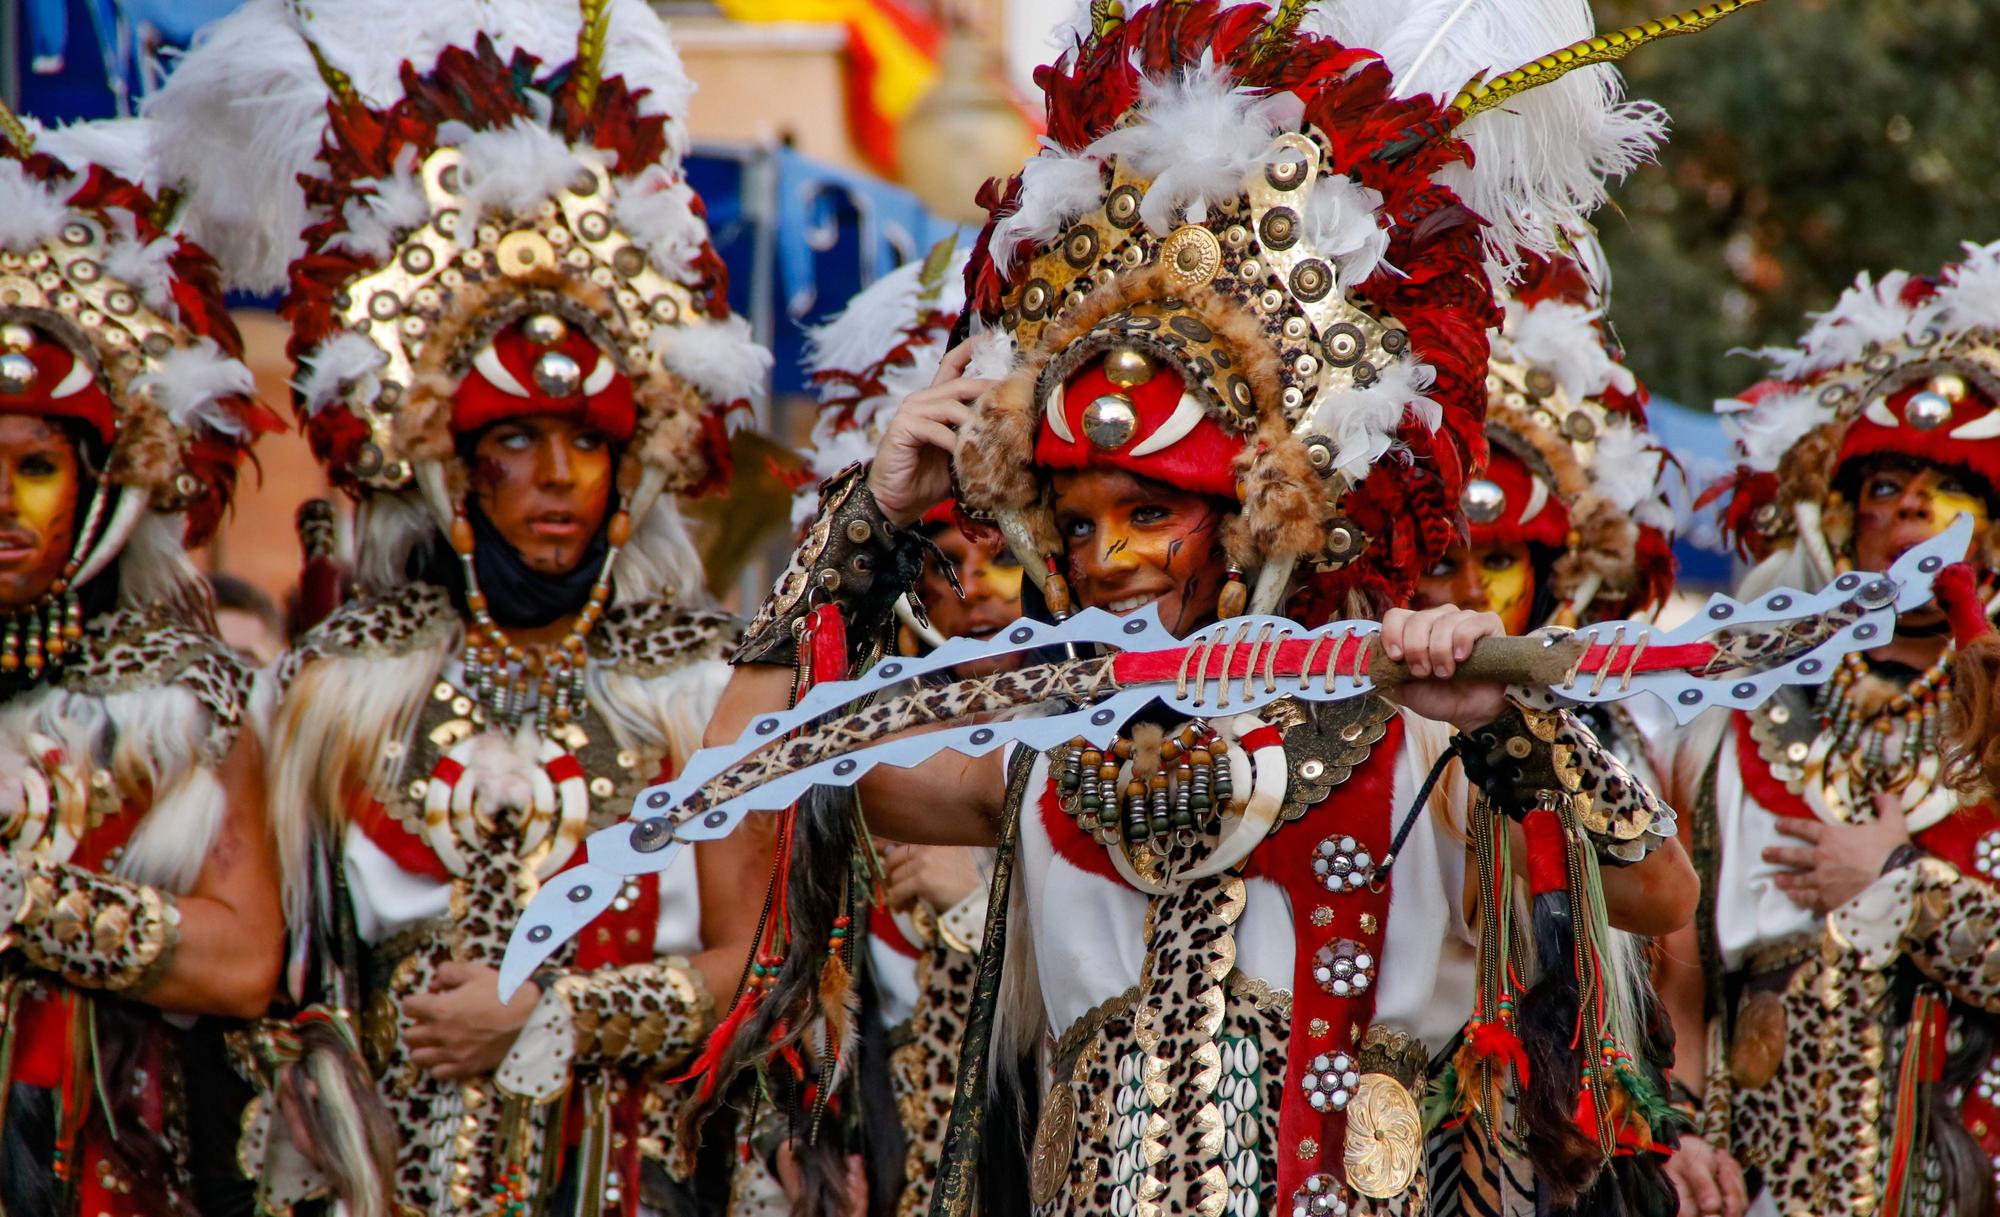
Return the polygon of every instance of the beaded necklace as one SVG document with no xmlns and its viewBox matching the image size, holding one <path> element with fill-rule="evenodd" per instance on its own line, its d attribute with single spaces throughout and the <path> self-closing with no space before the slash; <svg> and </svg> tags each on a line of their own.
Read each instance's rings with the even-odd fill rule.
<svg viewBox="0 0 2000 1217">
<path fill-rule="evenodd" d="M 46 667 L 59 662 L 82 638 L 82 606 L 73 583 L 84 561 L 93 548 L 106 496 L 101 487 L 91 498 L 68 560 L 47 593 L 34 603 L 8 615 L 0 632 L 0 673 L 12 674 L 25 669 L 30 679 L 39 679 Z"/>
<path fill-rule="evenodd" d="M 1955 648 L 1948 644 L 1939 658 L 1916 682 L 1872 711 L 1863 710 L 1858 692 L 1862 680 L 1869 675 L 1868 663 L 1855 653 L 1845 656 L 1833 679 L 1819 689 L 1814 708 L 1825 734 L 1826 770 L 1846 770 L 1863 792 L 1901 793 L 1922 775 L 1924 757 L 1937 755 L 1940 745 L 1940 721 L 1953 701 L 1950 670 Z M 1894 762 L 1888 760 L 1888 748 L 1899 721 L 1903 728 Z"/>
<path fill-rule="evenodd" d="M 1209 829 L 1213 811 L 1230 805 L 1234 791 L 1227 747 L 1211 725 L 1199 720 L 1187 723 L 1160 744 L 1157 764 L 1145 778 L 1137 770 L 1120 786 L 1121 771 L 1134 760 L 1137 748 L 1132 738 L 1121 735 L 1104 751 L 1079 738 L 1065 746 L 1057 768 L 1059 792 L 1066 810 L 1083 830 L 1109 846 L 1122 843 L 1164 854 L 1173 842 L 1184 848 L 1194 844 L 1198 834 Z"/>
<path fill-rule="evenodd" d="M 461 503 L 455 509 L 450 538 L 463 570 L 467 609 L 471 616 L 463 654 L 465 678 L 491 722 L 517 728 L 532 701 L 537 731 L 546 736 L 551 725 L 563 725 L 582 714 L 586 704 L 587 639 L 609 601 L 612 568 L 630 533 L 629 514 L 622 509 L 613 513 L 607 524 L 608 549 L 587 600 L 563 638 L 548 647 L 525 648 L 512 641 L 494 621 L 477 580 L 474 558 L 474 532 Z"/>
</svg>

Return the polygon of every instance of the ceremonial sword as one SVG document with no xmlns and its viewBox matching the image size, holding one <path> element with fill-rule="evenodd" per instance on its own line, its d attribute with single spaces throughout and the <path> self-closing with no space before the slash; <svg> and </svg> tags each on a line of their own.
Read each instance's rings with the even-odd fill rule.
<svg viewBox="0 0 2000 1217">
<path fill-rule="evenodd" d="M 756 717 L 736 741 L 700 750 L 674 779 L 639 792 L 629 821 L 597 831 L 586 842 L 587 860 L 553 876 L 533 896 L 514 928 L 500 972 L 500 995 L 507 1000 L 540 964 L 611 905 L 627 876 L 665 871 L 686 843 L 726 837 L 750 811 L 781 811 L 815 786 L 851 787 L 878 765 L 908 768 L 947 750 L 974 757 L 1014 743 L 1044 751 L 1077 738 L 1102 747 L 1137 713 L 1155 702 L 1191 717 L 1250 711 L 1287 697 L 1315 703 L 1392 691 L 1409 678 L 1407 664 L 1387 658 L 1374 621 L 1342 621 L 1312 629 L 1276 616 L 1231 617 L 1178 639 L 1148 606 L 1123 617 L 1092 607 L 1058 624 L 1022 618 L 987 639 L 954 638 L 921 658 L 891 658 L 856 679 L 816 684 L 790 709 Z M 1821 683 L 1847 653 L 1884 645 L 1893 635 L 1896 617 L 1930 602 L 1933 577 L 1967 551 L 1972 519 L 1962 514 L 1951 527 L 1900 557 L 1886 574 L 1843 572 L 1817 594 L 1781 588 L 1746 602 L 1715 594 L 1689 622 L 1671 631 L 1634 621 L 1596 623 L 1567 634 L 1479 640 L 1451 679 L 1543 689 L 1569 703 L 1602 703 L 1650 692 L 1683 724 L 1710 708 L 1755 708 L 1781 686 Z M 1096 658 L 1069 658 L 909 692 L 897 688 L 973 660 L 1086 644 L 1111 651 Z M 996 721 L 994 715 L 1026 708 L 1044 711 Z"/>
</svg>

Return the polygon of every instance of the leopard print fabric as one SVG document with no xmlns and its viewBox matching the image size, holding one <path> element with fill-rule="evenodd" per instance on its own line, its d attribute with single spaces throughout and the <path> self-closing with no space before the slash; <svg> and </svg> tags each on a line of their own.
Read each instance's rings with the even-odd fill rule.
<svg viewBox="0 0 2000 1217">
<path fill-rule="evenodd" d="M 13 925 L 14 944 L 30 964 L 77 987 L 132 994 L 143 993 L 165 974 L 179 940 L 180 915 L 172 896 L 155 888 L 74 866 L 37 860 L 26 872 L 26 894 Z"/>
<path fill-rule="evenodd" d="M 187 626 L 155 610 L 125 609 L 93 618 L 86 626 L 82 658 L 64 665 L 59 684 L 65 692 L 100 697 L 173 685 L 188 690 L 211 718 L 200 747 L 204 762 L 218 765 L 233 746 L 248 704 L 253 674 L 217 637 Z"/>
<path fill-rule="evenodd" d="M 280 660 L 273 674 L 279 690 L 287 689 L 303 668 L 319 658 L 362 658 L 395 657 L 436 646 L 463 628 L 443 589 L 427 583 L 411 583 L 388 593 L 349 603 L 306 634 Z"/>
<path fill-rule="evenodd" d="M 917 998 L 911 1019 L 899 1030 L 889 1060 L 892 1090 L 906 1135 L 905 1183 L 897 1204 L 899 1217 L 916 1217 L 929 1211 L 932 1186 L 938 1171 L 955 1090 L 959 1049 L 967 1032 L 966 1016 L 971 1002 L 977 970 L 977 957 L 938 944 L 921 953 L 917 965 Z"/>
</svg>

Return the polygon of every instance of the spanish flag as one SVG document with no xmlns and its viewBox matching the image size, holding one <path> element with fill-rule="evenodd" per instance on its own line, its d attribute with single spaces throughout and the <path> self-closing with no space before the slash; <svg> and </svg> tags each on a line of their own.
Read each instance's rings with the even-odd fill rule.
<svg viewBox="0 0 2000 1217">
<path fill-rule="evenodd" d="M 849 40 L 848 104 L 850 128 L 858 150 L 880 172 L 892 178 L 897 169 L 897 133 L 905 116 L 930 88 L 937 74 L 937 57 L 943 34 L 938 22 L 905 0 L 719 0 L 724 15 L 743 22 L 811 22 L 843 25 Z"/>
</svg>

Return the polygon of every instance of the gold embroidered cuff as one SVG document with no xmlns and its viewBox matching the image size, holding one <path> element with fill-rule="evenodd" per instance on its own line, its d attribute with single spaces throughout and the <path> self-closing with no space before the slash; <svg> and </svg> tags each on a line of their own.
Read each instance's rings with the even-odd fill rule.
<svg viewBox="0 0 2000 1217">
<path fill-rule="evenodd" d="M 32 965 L 77 986 L 137 996 L 157 984 L 169 968 L 179 940 L 179 913 L 172 896 L 154 888 L 68 865 L 36 861 L 24 870 L 26 893 L 15 921 L 15 937 L 22 953 Z"/>
<path fill-rule="evenodd" d="M 696 1048 L 712 1022 L 713 1004 L 697 970 L 679 956 L 600 972 L 566 972 L 546 989 L 495 1076 L 501 1088 L 511 1094 L 545 1103 L 563 1093 L 573 1069 L 672 1064 Z"/>
<path fill-rule="evenodd" d="M 1491 723 L 1468 734 L 1465 761 L 1468 774 L 1500 807 L 1522 811 L 1541 805 L 1545 794 L 1569 798 L 1575 803 L 1578 821 L 1596 846 L 1601 861 L 1608 865 L 1625 865 L 1640 861 L 1676 832 L 1676 814 L 1602 746 L 1586 725 L 1568 711 L 1540 709 L 1512 700 L 1506 712 Z"/>
</svg>

